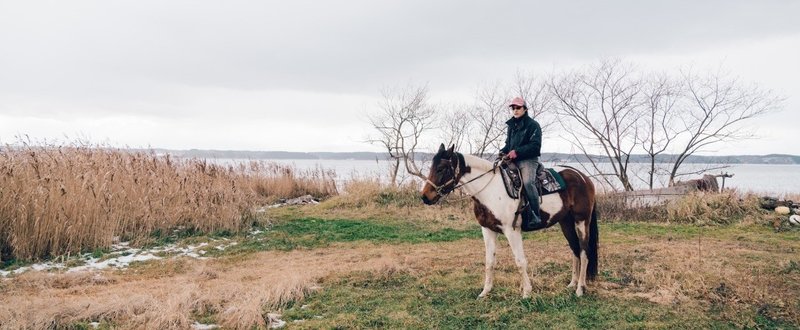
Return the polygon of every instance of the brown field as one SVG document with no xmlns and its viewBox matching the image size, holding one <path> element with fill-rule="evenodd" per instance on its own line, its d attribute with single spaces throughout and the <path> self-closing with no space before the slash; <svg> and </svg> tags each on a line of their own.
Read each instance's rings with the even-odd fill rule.
<svg viewBox="0 0 800 330">
<path fill-rule="evenodd" d="M 327 282 L 335 283 L 335 278 L 354 272 L 366 272 L 376 279 L 401 274 L 422 278 L 451 273 L 471 274 L 474 281 L 459 283 L 477 294 L 482 274 L 483 247 L 481 240 L 471 239 L 448 243 L 387 245 L 361 244 L 339 244 L 327 248 L 284 252 L 261 252 L 233 258 L 205 260 L 183 260 L 149 263 L 126 271 L 70 274 L 30 272 L 3 282 L 0 286 L 0 320 L 5 320 L 3 328 L 45 328 L 68 325 L 90 320 L 101 320 L 123 328 L 186 329 L 198 315 L 213 314 L 215 322 L 227 328 L 245 329 L 254 326 L 264 326 L 267 313 L 278 312 L 290 301 L 301 301 L 307 294 L 327 289 Z M 719 317 L 738 321 L 737 314 L 754 306 L 766 307 L 770 316 L 800 324 L 800 314 L 794 312 L 800 287 L 800 271 L 793 271 L 787 260 L 797 260 L 795 255 L 800 246 L 796 241 L 790 244 L 756 243 L 748 239 L 706 238 L 700 240 L 665 237 L 658 239 L 612 231 L 602 236 L 601 270 L 613 274 L 614 280 L 602 279 L 590 285 L 590 294 L 598 299 L 633 300 L 644 306 L 659 305 L 693 314 L 723 305 Z M 557 232 L 550 230 L 546 241 L 526 241 L 526 253 L 529 257 L 536 295 L 546 295 L 561 291 L 569 280 L 568 267 L 571 261 L 567 248 Z M 510 288 L 512 296 L 503 298 L 518 302 L 518 276 L 508 246 L 500 244 L 496 288 Z M 319 326 L 328 327 L 338 324 L 320 322 Z M 743 321 L 740 326 L 753 325 Z M 554 267 L 560 271 L 545 271 Z"/>
</svg>

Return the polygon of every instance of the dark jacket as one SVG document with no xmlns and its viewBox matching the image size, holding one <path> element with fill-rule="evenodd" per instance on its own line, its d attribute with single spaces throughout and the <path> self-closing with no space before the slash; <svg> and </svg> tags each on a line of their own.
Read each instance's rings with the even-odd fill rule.
<svg viewBox="0 0 800 330">
<path fill-rule="evenodd" d="M 541 125 L 527 114 L 519 118 L 512 118 L 505 123 L 508 125 L 507 135 L 505 145 L 500 151 L 506 154 L 513 150 L 516 150 L 517 156 L 517 160 L 524 160 L 540 156 L 542 137 Z"/>
</svg>

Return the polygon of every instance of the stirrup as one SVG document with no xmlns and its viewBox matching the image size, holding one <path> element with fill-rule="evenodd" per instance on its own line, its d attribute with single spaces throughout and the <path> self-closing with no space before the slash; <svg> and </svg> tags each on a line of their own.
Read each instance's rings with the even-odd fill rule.
<svg viewBox="0 0 800 330">
<path fill-rule="evenodd" d="M 534 212 L 530 207 L 530 203 L 528 203 L 519 211 L 522 222 L 520 226 L 521 230 L 526 232 L 544 228 L 546 226 L 546 222 L 540 217 L 542 216 L 537 216 Z M 532 223 L 531 219 L 532 220 L 536 218 L 540 220 L 536 223 Z"/>
</svg>

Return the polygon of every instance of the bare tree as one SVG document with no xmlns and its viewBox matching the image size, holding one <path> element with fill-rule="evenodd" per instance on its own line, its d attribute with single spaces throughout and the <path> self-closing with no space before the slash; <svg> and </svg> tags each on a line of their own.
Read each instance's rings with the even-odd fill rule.
<svg viewBox="0 0 800 330">
<path fill-rule="evenodd" d="M 744 122 L 748 120 L 778 109 L 782 106 L 784 98 L 775 95 L 773 91 L 763 89 L 756 85 L 746 85 L 720 71 L 707 73 L 703 75 L 696 74 L 689 70 L 682 73 L 683 82 L 687 91 L 688 104 L 686 114 L 681 116 L 681 120 L 687 131 L 686 142 L 678 151 L 670 172 L 669 181 L 670 185 L 674 184 L 676 177 L 680 175 L 679 170 L 688 157 L 715 144 L 745 139 L 754 137 L 754 131 L 743 126 Z"/>
<path fill-rule="evenodd" d="M 463 150 L 464 143 L 469 143 L 468 136 L 471 125 L 469 111 L 469 106 L 462 104 L 450 104 L 452 105 L 442 106 L 443 111 L 440 117 L 441 127 L 439 138 L 443 141 L 445 141 L 445 145 L 455 145 L 455 150 Z"/>
<path fill-rule="evenodd" d="M 416 150 L 420 143 L 422 135 L 433 126 L 435 111 L 428 103 L 428 86 L 408 86 L 404 88 L 385 89 L 382 93 L 382 99 L 378 106 L 379 111 L 367 116 L 370 123 L 377 132 L 377 136 L 369 137 L 368 142 L 382 146 L 387 150 L 392 161 L 391 165 L 390 174 L 392 185 L 397 185 L 397 175 L 402 164 L 409 174 L 425 179 L 425 175 L 420 170 L 415 157 Z"/>
<path fill-rule="evenodd" d="M 504 142 L 505 130 L 505 122 L 508 118 L 508 110 L 506 106 L 507 98 L 502 91 L 499 83 L 479 87 L 477 91 L 474 110 L 471 114 L 474 126 L 472 135 L 470 153 L 483 157 L 501 148 Z"/>
<path fill-rule="evenodd" d="M 556 121 L 553 114 L 554 97 L 549 88 L 546 79 L 538 79 L 532 74 L 527 74 L 517 70 L 510 88 L 510 93 L 511 97 L 518 96 L 523 98 L 526 102 L 529 108 L 529 115 L 538 121 L 543 132 L 549 131 L 553 127 Z"/>
<path fill-rule="evenodd" d="M 675 107 L 681 96 L 680 84 L 665 74 L 651 75 L 644 84 L 643 95 L 644 99 L 643 114 L 640 118 L 640 145 L 646 154 L 649 160 L 647 175 L 642 180 L 653 190 L 658 172 L 657 161 L 658 156 L 668 151 L 672 143 L 683 133 L 687 132 L 685 127 L 676 127 L 675 123 L 681 116 L 682 107 Z"/>
<path fill-rule="evenodd" d="M 586 155 L 595 171 L 604 177 L 611 174 L 615 177 L 626 191 L 634 190 L 628 170 L 631 154 L 637 144 L 638 132 L 637 121 L 641 112 L 641 80 L 633 71 L 632 67 L 618 60 L 604 60 L 579 72 L 569 73 L 558 79 L 554 78 L 549 85 L 558 103 L 556 110 L 562 124 L 570 126 L 567 139 L 577 148 Z M 598 164 L 590 155 L 590 151 L 595 149 L 603 153 L 610 163 L 613 173 L 604 172 Z"/>
</svg>

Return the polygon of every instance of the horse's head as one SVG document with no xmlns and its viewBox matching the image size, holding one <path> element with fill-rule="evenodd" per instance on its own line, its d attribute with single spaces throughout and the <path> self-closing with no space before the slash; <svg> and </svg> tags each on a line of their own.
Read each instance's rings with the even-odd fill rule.
<svg viewBox="0 0 800 330">
<path fill-rule="evenodd" d="M 437 203 L 441 197 L 447 195 L 455 189 L 461 176 L 466 172 L 466 167 L 463 156 L 455 152 L 453 146 L 446 150 L 444 144 L 441 144 L 437 153 L 433 158 L 431 168 L 426 182 L 422 190 L 422 200 L 425 204 L 430 205 Z"/>
</svg>

